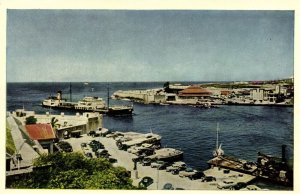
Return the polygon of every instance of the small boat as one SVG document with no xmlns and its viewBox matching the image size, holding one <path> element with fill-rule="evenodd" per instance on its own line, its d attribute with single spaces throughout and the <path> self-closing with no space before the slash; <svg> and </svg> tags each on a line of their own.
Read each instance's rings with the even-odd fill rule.
<svg viewBox="0 0 300 194">
<path fill-rule="evenodd" d="M 165 103 L 160 103 L 160 105 L 167 106 L 171 104 Z"/>
<path fill-rule="evenodd" d="M 160 148 L 162 149 L 155 150 L 154 154 L 150 156 L 148 156 L 148 158 L 153 159 L 169 162 L 178 161 L 183 159 L 183 152 L 181 150 L 177 150 L 173 148 Z"/>
<path fill-rule="evenodd" d="M 138 133 L 129 132 L 125 133 L 126 132 L 122 133 L 121 134 L 119 138 L 116 138 L 116 144 L 120 150 L 126 150 L 133 146 L 138 146 L 147 143 L 147 144 L 156 145 L 160 145 L 161 136 L 157 134 L 151 133 L 144 134 Z"/>
</svg>

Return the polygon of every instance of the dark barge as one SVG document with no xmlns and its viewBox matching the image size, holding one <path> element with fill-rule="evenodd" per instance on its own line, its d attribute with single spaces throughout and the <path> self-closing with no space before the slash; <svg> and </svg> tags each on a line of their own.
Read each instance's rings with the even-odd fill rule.
<svg viewBox="0 0 300 194">
<path fill-rule="evenodd" d="M 258 178 L 269 181 L 279 184 L 287 186 L 293 186 L 293 170 L 288 166 L 285 155 L 285 144 L 282 147 L 282 158 L 271 156 L 258 152 L 258 157 L 256 162 L 251 162 L 224 155 L 215 157 L 207 162 L 210 166 L 216 166 L 235 171 L 255 176 Z"/>
</svg>

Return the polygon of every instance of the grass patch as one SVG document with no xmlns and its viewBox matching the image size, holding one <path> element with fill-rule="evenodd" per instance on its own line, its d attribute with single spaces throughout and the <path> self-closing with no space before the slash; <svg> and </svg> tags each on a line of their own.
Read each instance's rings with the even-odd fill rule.
<svg viewBox="0 0 300 194">
<path fill-rule="evenodd" d="M 11 134 L 11 130 L 10 127 L 6 121 L 6 152 L 10 154 L 10 155 L 14 154 L 16 150 L 14 142 Z"/>
</svg>

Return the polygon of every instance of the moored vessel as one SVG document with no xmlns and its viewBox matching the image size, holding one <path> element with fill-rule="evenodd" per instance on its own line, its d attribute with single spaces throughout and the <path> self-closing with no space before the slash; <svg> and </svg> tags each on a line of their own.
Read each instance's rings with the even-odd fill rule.
<svg viewBox="0 0 300 194">
<path fill-rule="evenodd" d="M 122 105 L 120 106 L 115 105 L 113 106 L 106 106 L 105 102 L 102 98 L 94 96 L 87 96 L 77 102 L 69 102 L 65 99 L 62 98 L 62 92 L 58 91 L 56 96 L 51 96 L 48 98 L 42 101 L 42 106 L 45 107 L 55 109 L 59 109 L 72 111 L 81 112 L 97 112 L 113 116 L 116 115 L 131 115 L 133 112 L 133 105 L 129 106 Z"/>
<path fill-rule="evenodd" d="M 153 160 L 159 160 L 167 162 L 171 162 L 178 161 L 183 159 L 183 151 L 172 148 L 160 148 L 162 149 L 155 150 L 153 155 L 147 157 Z"/>
</svg>

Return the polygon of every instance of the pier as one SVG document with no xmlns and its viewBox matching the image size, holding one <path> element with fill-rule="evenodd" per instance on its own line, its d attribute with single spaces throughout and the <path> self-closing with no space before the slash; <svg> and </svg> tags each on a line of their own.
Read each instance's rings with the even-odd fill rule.
<svg viewBox="0 0 300 194">
<path fill-rule="evenodd" d="M 215 167 L 204 171 L 205 176 L 212 176 L 216 178 L 216 181 L 208 182 L 204 182 L 200 179 L 195 180 L 191 180 L 186 177 L 182 178 L 169 172 L 166 172 L 166 170 L 159 170 L 156 168 L 151 168 L 151 166 L 144 166 L 141 164 L 137 163 L 136 170 L 134 170 L 134 162 L 131 160 L 137 156 L 124 150 L 120 150 L 116 144 L 116 140 L 112 138 L 106 137 L 96 137 L 88 136 L 84 134 L 79 138 L 72 138 L 65 140 L 72 145 L 74 151 L 84 153 L 81 147 L 81 143 L 86 143 L 93 140 L 97 140 L 101 142 L 105 147 L 105 148 L 111 156 L 113 158 L 117 159 L 117 162 L 113 165 L 123 167 L 131 172 L 131 177 L 133 180 L 133 184 L 137 186 L 143 177 L 147 176 L 153 178 L 153 183 L 146 188 L 152 190 L 161 190 L 166 183 L 171 183 L 175 189 L 198 190 L 218 190 L 217 183 L 227 179 L 233 180 L 237 183 L 242 182 L 246 184 L 254 180 L 255 176 L 250 175 L 234 171 L 231 171 L 227 173 L 224 173 L 223 168 L 219 168 Z"/>
</svg>

